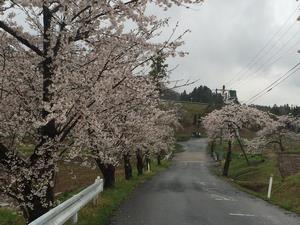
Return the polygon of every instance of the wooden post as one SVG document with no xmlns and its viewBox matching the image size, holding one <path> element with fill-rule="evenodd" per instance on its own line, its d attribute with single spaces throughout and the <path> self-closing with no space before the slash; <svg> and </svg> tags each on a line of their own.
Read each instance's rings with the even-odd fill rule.
<svg viewBox="0 0 300 225">
<path fill-rule="evenodd" d="M 268 192 L 268 196 L 267 196 L 269 200 L 271 197 L 272 186 L 273 180 L 273 174 L 271 174 L 269 182 Z"/>
</svg>

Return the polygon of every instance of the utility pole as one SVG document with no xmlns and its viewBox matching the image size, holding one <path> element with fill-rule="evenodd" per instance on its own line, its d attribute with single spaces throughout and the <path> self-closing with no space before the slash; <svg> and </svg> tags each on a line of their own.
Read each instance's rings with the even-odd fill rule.
<svg viewBox="0 0 300 225">
<path fill-rule="evenodd" d="M 223 98 L 224 103 L 226 104 L 230 104 L 234 102 L 234 103 L 238 103 L 237 93 L 236 90 L 226 89 L 225 85 L 223 85 L 222 89 L 216 89 L 216 94 L 221 94 L 221 95 Z"/>
</svg>

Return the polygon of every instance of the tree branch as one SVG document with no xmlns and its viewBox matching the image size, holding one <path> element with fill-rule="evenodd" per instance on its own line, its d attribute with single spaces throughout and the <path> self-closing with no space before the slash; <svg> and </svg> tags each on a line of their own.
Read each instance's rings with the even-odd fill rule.
<svg viewBox="0 0 300 225">
<path fill-rule="evenodd" d="M 7 25 L 2 21 L 0 21 L 0 28 L 1 28 L 8 33 L 14 37 L 21 43 L 33 51 L 40 56 L 43 56 L 43 54 L 41 50 L 37 47 L 29 42 L 28 40 L 21 36 L 13 29 Z"/>
</svg>

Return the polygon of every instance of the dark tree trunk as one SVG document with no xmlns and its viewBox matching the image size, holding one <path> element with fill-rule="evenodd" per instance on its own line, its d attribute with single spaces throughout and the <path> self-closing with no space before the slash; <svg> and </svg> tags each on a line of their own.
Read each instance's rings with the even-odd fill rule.
<svg viewBox="0 0 300 225">
<path fill-rule="evenodd" d="M 34 197 L 30 202 L 33 206 L 33 208 L 27 207 L 22 207 L 24 217 L 28 220 L 29 223 L 35 220 L 41 216 L 49 211 L 52 207 L 52 205 L 50 205 L 44 206 L 42 203 L 42 199 L 36 196 L 34 196 Z M 47 204 L 51 203 L 54 203 L 54 188 L 49 186 L 47 188 L 47 193 L 45 197 L 43 197 L 43 202 L 44 200 Z M 32 187 L 28 186 L 26 189 L 31 192 L 31 190 L 28 190 Z"/>
<path fill-rule="evenodd" d="M 149 163 L 151 163 L 150 159 L 148 155 L 146 155 L 145 160 L 146 168 L 147 166 L 147 171 L 150 172 L 151 170 L 151 164 Z"/>
<path fill-rule="evenodd" d="M 214 157 L 214 153 L 215 141 L 212 141 L 211 144 L 210 148 L 211 147 L 210 149 L 211 157 Z"/>
<path fill-rule="evenodd" d="M 144 168 L 143 162 L 143 158 L 141 150 L 138 149 L 136 152 L 137 164 L 137 169 L 139 177 L 141 175 L 143 175 L 143 166 Z"/>
<path fill-rule="evenodd" d="M 54 199 L 55 172 L 55 162 L 52 162 L 53 158 L 53 152 L 57 149 L 51 148 L 44 150 L 42 149 L 45 142 L 43 139 L 40 144 L 36 148 L 34 153 L 30 156 L 31 164 L 31 170 L 33 175 L 28 177 L 24 175 L 22 182 L 21 182 L 23 186 L 21 194 L 23 195 L 25 206 L 22 207 L 23 214 L 25 218 L 28 222 L 31 222 L 38 218 L 47 212 L 53 207 Z M 40 196 L 32 193 L 37 189 L 37 184 L 42 184 L 46 191 L 44 195 Z M 44 154 L 39 154 L 41 150 Z M 27 206 L 32 204 L 32 207 Z M 41 169 L 41 164 L 43 165 Z"/>
<path fill-rule="evenodd" d="M 223 176 L 228 176 L 229 171 L 230 163 L 232 159 L 232 145 L 231 141 L 228 141 L 228 149 L 225 162 L 223 170 Z"/>
<path fill-rule="evenodd" d="M 161 154 L 157 154 L 157 165 L 160 166 L 161 164 Z"/>
<path fill-rule="evenodd" d="M 129 154 L 125 154 L 124 157 L 124 166 L 125 178 L 126 180 L 130 180 L 132 177 L 132 168 L 130 160 L 130 156 Z"/>
<path fill-rule="evenodd" d="M 105 164 L 100 161 L 101 160 L 96 160 L 96 162 L 103 175 L 104 181 L 104 187 L 105 189 L 109 188 L 113 188 L 115 185 L 115 166 L 111 164 Z"/>
<path fill-rule="evenodd" d="M 23 193 L 25 204 L 31 204 L 32 208 L 26 206 L 22 208 L 24 215 L 28 222 L 31 222 L 47 212 L 52 208 L 54 201 L 54 185 L 49 185 L 55 182 L 55 165 L 50 163 L 53 159 L 53 152 L 57 149 L 43 149 L 49 139 L 52 140 L 56 137 L 57 133 L 55 121 L 53 118 L 45 125 L 40 127 L 38 131 L 40 138 L 39 142 L 30 158 L 30 165 L 35 175 L 23 180 Z M 43 24 L 44 28 L 43 35 L 43 53 L 44 59 L 41 64 L 41 71 L 43 75 L 42 79 L 43 81 L 43 101 L 51 104 L 52 97 L 53 95 L 50 90 L 50 86 L 52 85 L 53 69 L 53 59 L 49 55 L 51 44 L 50 36 L 51 20 L 52 17 L 51 12 L 46 3 L 43 3 Z M 32 191 L 35 191 L 37 183 L 43 182 L 42 178 L 46 180 L 46 191 L 45 196 L 40 197 L 35 194 L 32 197 Z M 42 109 L 41 114 L 44 119 L 50 114 L 46 109 Z M 40 162 L 44 163 L 44 167 L 40 169 Z M 41 150 L 43 154 L 39 154 Z"/>
<path fill-rule="evenodd" d="M 286 151 L 285 150 L 283 146 L 282 141 L 280 138 L 279 143 L 280 151 L 282 152 Z"/>
</svg>

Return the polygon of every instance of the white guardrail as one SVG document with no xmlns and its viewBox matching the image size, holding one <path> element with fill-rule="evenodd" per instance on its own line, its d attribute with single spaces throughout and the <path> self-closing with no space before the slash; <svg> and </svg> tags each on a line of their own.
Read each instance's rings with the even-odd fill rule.
<svg viewBox="0 0 300 225">
<path fill-rule="evenodd" d="M 172 156 L 173 152 L 172 150 L 168 155 L 165 156 L 165 160 L 169 160 Z"/>
<path fill-rule="evenodd" d="M 93 203 L 96 204 L 99 195 L 103 190 L 103 179 L 101 179 L 98 176 L 94 183 L 79 193 L 75 195 L 71 198 L 59 205 L 29 224 L 30 225 L 61 225 L 71 219 L 73 224 L 76 224 L 78 220 L 78 213 L 80 209 L 93 200 Z"/>
</svg>

